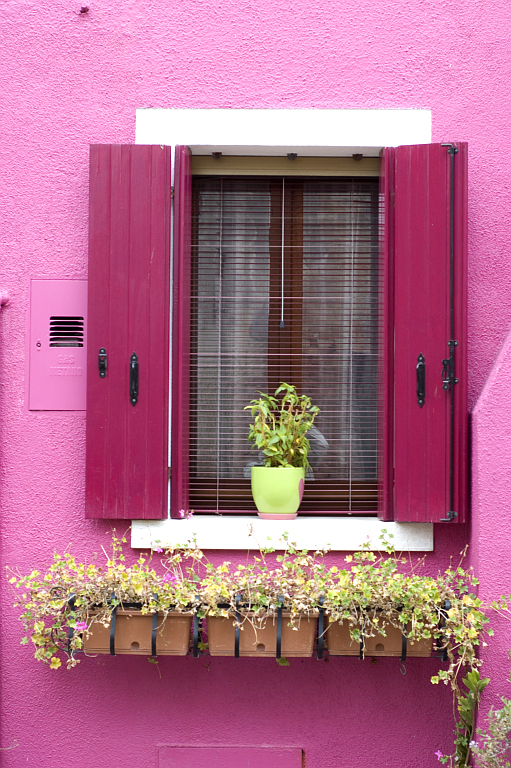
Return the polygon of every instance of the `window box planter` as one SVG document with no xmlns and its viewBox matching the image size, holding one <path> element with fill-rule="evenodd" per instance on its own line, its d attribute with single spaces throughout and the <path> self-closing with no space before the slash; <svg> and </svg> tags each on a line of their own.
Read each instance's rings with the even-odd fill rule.
<svg viewBox="0 0 511 768">
<path fill-rule="evenodd" d="M 99 621 L 93 621 L 88 632 L 84 633 L 84 649 L 87 654 L 104 654 L 119 655 L 123 654 L 140 655 L 152 655 L 152 635 L 154 614 L 143 614 L 139 611 L 129 610 L 117 610 L 115 619 L 113 613 L 111 621 L 115 621 L 113 649 L 111 645 L 112 625 L 106 626 Z M 156 655 L 172 655 L 183 656 L 187 654 L 189 646 L 192 615 L 177 612 L 167 613 L 166 619 L 163 613 L 158 614 L 156 629 Z"/>
<path fill-rule="evenodd" d="M 351 639 L 348 622 L 329 622 L 325 636 L 325 644 L 331 656 L 358 656 L 362 654 L 368 656 L 375 656 L 402 657 L 405 649 L 407 658 L 412 657 L 430 657 L 432 650 L 432 641 L 427 639 L 413 642 L 407 640 L 403 650 L 403 634 L 400 629 L 388 623 L 385 627 L 385 635 L 376 632 L 374 636 L 364 637 L 363 650 L 361 648 L 361 643 Z"/>
<path fill-rule="evenodd" d="M 280 653 L 278 653 L 278 616 L 271 616 L 260 619 L 254 619 L 249 615 L 242 615 L 239 630 L 239 657 L 312 657 L 313 651 L 316 622 L 316 616 L 302 616 L 295 620 L 294 626 L 290 626 L 290 612 L 283 611 L 282 618 Z M 207 625 L 209 652 L 211 656 L 236 656 L 236 618 L 233 614 L 228 617 L 208 616 Z"/>
</svg>

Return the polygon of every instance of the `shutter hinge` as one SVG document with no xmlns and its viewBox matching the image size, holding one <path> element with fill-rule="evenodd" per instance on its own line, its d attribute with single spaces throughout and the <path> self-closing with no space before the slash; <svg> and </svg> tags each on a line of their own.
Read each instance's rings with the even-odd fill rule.
<svg viewBox="0 0 511 768">
<path fill-rule="evenodd" d="M 171 200 L 175 199 L 174 198 L 174 187 L 171 186 Z"/>
<path fill-rule="evenodd" d="M 450 348 L 450 357 L 442 360 L 442 371 L 443 391 L 449 391 L 453 385 L 459 383 L 459 379 L 455 377 L 454 354 L 454 348 L 458 346 L 458 342 L 455 340 L 449 340 L 447 343 Z"/>
<path fill-rule="evenodd" d="M 441 517 L 440 522 L 450 522 L 457 517 L 457 512 L 451 510 L 447 512 L 447 516 L 446 518 L 442 518 Z"/>
<path fill-rule="evenodd" d="M 450 154 L 454 155 L 458 153 L 459 151 L 457 147 L 450 143 L 442 143 L 441 146 L 443 147 L 447 147 L 447 153 Z"/>
</svg>

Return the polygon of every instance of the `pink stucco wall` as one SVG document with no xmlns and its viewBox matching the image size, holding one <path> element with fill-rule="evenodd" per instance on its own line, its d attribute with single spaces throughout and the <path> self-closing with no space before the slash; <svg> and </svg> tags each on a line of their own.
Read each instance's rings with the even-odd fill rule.
<svg viewBox="0 0 511 768">
<path fill-rule="evenodd" d="M 314 0 L 214 0 L 183 0 L 165 4 L 147 0 L 91 0 L 89 13 L 81 15 L 78 0 L 4 0 L 1 10 L 2 134 L 0 149 L 1 245 L 0 299 L 7 300 L 0 313 L 1 562 L 28 570 L 48 562 L 53 550 L 72 543 L 75 553 L 88 558 L 109 540 L 108 524 L 84 520 L 84 413 L 30 413 L 27 409 L 26 319 L 30 277 L 86 277 L 88 143 L 134 141 L 136 107 L 431 108 L 434 140 L 467 140 L 470 147 L 469 294 L 470 400 L 473 407 L 511 324 L 509 230 L 511 155 L 508 150 L 511 10 L 504 0 L 488 5 L 477 0 Z M 30 650 L 19 646 L 20 629 L 7 591 L 2 584 L 1 635 L 1 744 L 2 765 L 81 768 L 155 767 L 157 744 L 287 745 L 304 747 L 308 768 L 424 767 L 436 765 L 435 749 L 450 750 L 453 714 L 448 690 L 428 684 L 436 661 L 410 660 L 404 677 L 396 660 L 296 660 L 286 669 L 269 660 L 163 659 L 156 668 L 142 658 L 90 659 L 72 672 L 54 672 L 32 660 Z M 508 492 L 511 456 L 506 444 L 511 407 L 508 392 L 511 354 L 506 353 L 477 415 L 474 464 L 474 525 L 438 527 L 431 568 L 443 568 L 472 535 L 475 566 L 480 569 L 484 596 L 509 590 Z M 505 690 L 509 629 L 503 623 L 486 661 L 493 678 L 488 702 Z"/>
</svg>

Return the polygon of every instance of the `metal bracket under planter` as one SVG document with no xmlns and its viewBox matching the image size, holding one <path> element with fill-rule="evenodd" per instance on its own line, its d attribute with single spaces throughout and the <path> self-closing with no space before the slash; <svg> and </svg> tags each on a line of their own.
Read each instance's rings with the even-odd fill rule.
<svg viewBox="0 0 511 768">
<path fill-rule="evenodd" d="M 295 621 L 296 630 L 290 624 L 291 612 L 280 609 L 282 616 L 268 616 L 261 619 L 256 618 L 250 613 L 240 614 L 240 624 L 237 623 L 235 613 L 227 617 L 207 616 L 207 627 L 209 651 L 211 656 L 270 657 L 277 658 L 312 657 L 313 653 L 316 625 L 316 616 L 300 616 Z M 278 632 L 280 623 L 281 633 Z"/>
<path fill-rule="evenodd" d="M 165 618 L 163 613 L 153 614 L 145 614 L 135 610 L 123 610 L 116 608 L 112 613 L 110 626 L 106 626 L 99 621 L 93 621 L 89 628 L 89 632 L 84 633 L 83 647 L 86 654 L 135 655 L 173 655 L 184 656 L 189 650 L 192 614 L 169 612 Z M 91 616 L 97 616 L 99 612 L 91 612 Z"/>
<path fill-rule="evenodd" d="M 346 622 L 333 622 L 329 621 L 326 630 L 326 642 L 330 656 L 356 656 L 362 659 L 366 656 L 376 657 L 380 656 L 393 657 L 399 657 L 403 661 L 410 657 L 430 657 L 432 653 L 432 641 L 428 639 L 417 640 L 412 643 L 407 637 L 407 632 L 412 628 L 408 624 L 405 633 L 398 628 L 388 623 L 385 627 L 385 636 L 377 631 L 374 636 L 365 637 L 362 642 L 354 641 L 350 635 L 350 624 Z"/>
</svg>

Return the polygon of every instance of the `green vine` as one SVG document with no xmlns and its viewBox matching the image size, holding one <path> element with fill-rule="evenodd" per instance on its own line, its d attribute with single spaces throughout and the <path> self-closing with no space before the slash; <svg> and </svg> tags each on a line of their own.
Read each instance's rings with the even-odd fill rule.
<svg viewBox="0 0 511 768">
<path fill-rule="evenodd" d="M 20 609 L 25 633 L 22 643 L 32 642 L 37 659 L 58 668 L 64 655 L 70 668 L 78 663 L 76 652 L 83 649 L 83 634 L 97 621 L 108 625 L 113 607 L 136 603 L 141 613 L 198 612 L 200 616 L 235 616 L 238 596 L 244 621 L 274 616 L 282 599 L 294 623 L 300 616 L 316 614 L 321 603 L 330 622 L 347 622 L 352 640 L 359 641 L 379 633 L 386 635 L 386 627 L 393 626 L 405 631 L 410 643 L 426 639 L 448 655 L 448 668 L 439 670 L 431 682 L 450 684 L 460 703 L 464 696 L 457 681 L 461 673 L 475 673 L 480 665 L 477 652 L 487 621 L 480 601 L 471 591 L 478 583 L 471 571 L 452 566 L 436 577 L 423 574 L 424 562 L 397 555 L 385 532 L 381 535 L 383 551 L 376 553 L 366 548 L 344 558 L 344 567 L 329 564 L 328 552 L 299 550 L 285 538 L 285 551 L 278 555 L 271 545 L 235 564 L 228 561 L 214 566 L 195 545 L 163 551 L 157 544 L 153 546 L 159 556 L 155 564 L 151 555 L 142 554 L 132 566 L 126 566 L 122 547 L 126 540 L 113 535 L 111 555 L 106 555 L 106 565 L 78 563 L 70 553 L 57 554 L 45 574 L 34 571 L 27 575 L 10 571 L 10 582 L 16 589 L 15 605 Z M 74 631 L 70 640 L 69 627 Z"/>
</svg>

